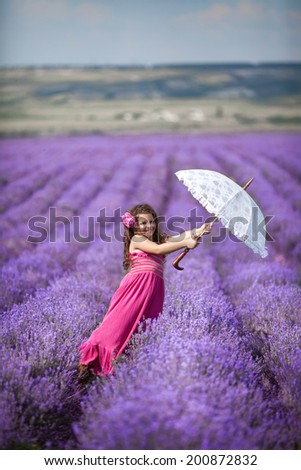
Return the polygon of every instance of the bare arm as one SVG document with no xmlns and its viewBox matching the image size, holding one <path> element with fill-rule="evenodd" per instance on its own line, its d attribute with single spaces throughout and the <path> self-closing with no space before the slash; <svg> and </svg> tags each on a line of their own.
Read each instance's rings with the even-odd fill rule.
<svg viewBox="0 0 301 470">
<path fill-rule="evenodd" d="M 187 239 L 188 238 L 193 236 L 193 232 L 192 230 L 188 230 L 181 233 L 182 234 L 172 236 L 168 236 L 167 241 L 171 242 L 175 242 Z"/>
<path fill-rule="evenodd" d="M 134 235 L 131 240 L 132 245 L 133 249 L 138 249 L 145 252 L 156 254 L 167 254 L 171 253 L 180 249 L 187 248 L 194 249 L 197 245 L 197 241 L 191 237 L 184 239 L 182 236 L 182 239 L 178 241 L 168 241 L 164 243 L 160 244 L 151 241 L 147 238 L 142 235 Z"/>
<path fill-rule="evenodd" d="M 206 223 L 201 226 L 201 227 L 186 231 L 178 235 L 174 236 L 169 236 L 168 239 L 169 242 L 176 242 L 182 240 L 187 240 L 188 238 L 195 237 L 200 237 L 205 234 L 207 234 L 210 232 L 212 225 L 211 223 Z"/>
</svg>

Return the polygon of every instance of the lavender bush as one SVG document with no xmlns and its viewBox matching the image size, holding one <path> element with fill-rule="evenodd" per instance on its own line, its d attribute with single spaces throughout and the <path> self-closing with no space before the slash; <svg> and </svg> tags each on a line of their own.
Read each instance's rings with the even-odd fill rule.
<svg viewBox="0 0 301 470">
<path fill-rule="evenodd" d="M 300 136 L 296 134 L 121 136 L 6 139 L 1 140 L 1 296 L 0 341 L 1 359 L 0 436 L 1 448 L 102 449 L 301 449 L 301 354 L 300 350 L 301 322 L 300 316 L 301 298 L 299 265 L 301 249 L 300 200 Z M 116 364 L 114 374 L 106 378 L 93 378 L 86 384 L 79 383 L 77 378 L 78 346 L 86 339 L 103 318 L 112 295 L 122 279 L 122 242 L 115 237 L 121 224 L 114 212 L 118 207 L 123 212 L 137 202 L 151 203 L 161 215 L 187 218 L 193 208 L 197 216 L 208 216 L 172 173 L 184 168 L 206 168 L 223 172 L 242 184 L 255 175 L 255 180 L 248 190 L 266 214 L 273 216 L 267 227 L 274 242 L 268 242 L 269 257 L 263 260 L 254 255 L 247 247 L 228 238 L 220 242 L 214 241 L 219 225 L 181 263 L 185 270 L 179 273 L 171 265 L 176 253 L 166 256 L 166 292 L 163 312 L 157 320 L 144 323 Z M 50 206 L 57 208 L 58 214 L 70 218 L 70 243 L 65 243 L 65 227 L 57 227 L 55 243 L 30 244 L 25 240 L 29 234 L 27 220 L 34 215 L 47 215 Z M 94 229 L 113 240 L 109 243 L 99 238 L 99 232 L 87 244 L 74 240 L 75 226 L 71 216 L 78 215 L 83 222 L 88 216 L 97 217 L 103 207 L 112 221 L 106 227 L 103 220 Z M 84 222 L 80 235 L 87 235 Z M 190 229 L 187 219 L 181 228 Z"/>
<path fill-rule="evenodd" d="M 99 449 L 179 449 L 256 449 L 293 448 L 300 435 L 298 431 L 298 411 L 280 399 L 278 387 L 266 381 L 267 371 L 263 371 L 260 361 L 253 357 L 248 333 L 245 329 L 239 313 L 229 301 L 223 292 L 223 285 L 214 267 L 214 260 L 204 253 L 201 264 L 192 258 L 185 263 L 185 273 L 177 273 L 169 267 L 168 294 L 163 315 L 146 330 L 132 339 L 132 357 L 117 369 L 115 377 L 104 384 L 97 381 L 82 403 L 83 415 L 80 421 L 72 426 L 80 448 Z"/>
</svg>

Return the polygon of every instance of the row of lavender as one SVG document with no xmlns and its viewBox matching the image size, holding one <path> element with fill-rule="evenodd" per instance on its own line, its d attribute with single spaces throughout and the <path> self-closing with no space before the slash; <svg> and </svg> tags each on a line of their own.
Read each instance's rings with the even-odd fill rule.
<svg viewBox="0 0 301 470">
<path fill-rule="evenodd" d="M 215 269 L 214 258 L 207 253 L 202 253 L 202 262 L 194 256 L 185 262 L 185 271 L 180 273 L 174 271 L 171 267 L 167 270 L 168 280 L 164 311 L 159 320 L 150 324 L 147 330 L 134 338 L 131 345 L 131 356 L 127 361 L 116 366 L 114 377 L 103 384 L 96 379 L 82 403 L 82 417 L 72 425 L 79 449 L 290 449 L 294 448 L 300 438 L 299 417 L 293 406 L 288 406 L 279 390 L 268 383 L 268 375 L 260 361 L 255 359 L 250 348 L 250 339 L 245 330 L 239 311 L 235 309 L 223 291 L 223 284 Z M 73 447 L 70 440 L 66 447 Z"/>
<path fill-rule="evenodd" d="M 162 316 L 132 341 L 131 358 L 119 366 L 113 379 L 104 384 L 96 381 L 82 403 L 83 416 L 72 426 L 80 448 L 99 449 L 211 449 L 287 449 L 300 448 L 301 442 L 300 422 L 301 418 L 301 357 L 300 352 L 301 320 L 300 316 L 301 294 L 295 265 L 290 267 L 283 254 L 288 254 L 287 247 L 278 243 L 272 244 L 270 258 L 264 261 L 256 258 L 247 248 L 228 239 L 224 244 L 210 245 L 209 241 L 204 241 L 202 253 L 185 260 L 185 272 L 178 273 L 168 264 L 168 291 Z M 180 192 L 181 205 L 173 198 L 168 208 L 168 214 L 185 215 L 193 202 L 174 184 L 173 193 Z M 203 166 L 223 170 L 228 163 L 223 149 L 223 159 L 218 152 L 202 157 Z M 246 170 L 261 178 L 260 163 L 246 158 Z M 235 166 L 232 173 L 237 179 L 244 166 L 234 155 Z M 267 191 L 265 199 L 262 187 L 261 200 L 263 206 L 269 207 L 271 194 Z M 292 216 L 297 208 L 292 207 L 286 217 Z M 281 206 L 288 211 L 289 199 Z"/>
<path fill-rule="evenodd" d="M 31 175 L 33 187 L 29 197 L 21 204 L 16 205 L 13 209 L 5 211 L 2 216 L 2 254 L 7 260 L 3 265 L 0 272 L 1 284 L 0 308 L 4 310 L 34 293 L 37 287 L 46 287 L 50 280 L 57 278 L 68 270 L 73 269 L 78 252 L 100 237 L 108 228 L 103 227 L 103 221 L 97 224 L 100 209 L 105 208 L 107 216 L 112 216 L 117 208 L 123 209 L 124 201 L 133 201 L 132 187 L 141 188 L 138 197 L 143 197 L 146 184 L 150 189 L 149 174 L 156 178 L 160 175 L 163 184 L 160 192 L 165 192 L 167 173 L 167 168 L 159 169 L 160 161 L 147 160 L 137 151 L 131 152 L 131 148 L 116 152 L 112 147 L 110 154 L 105 143 L 98 148 L 93 142 L 86 148 L 77 150 L 79 157 L 73 161 L 71 173 L 69 161 L 73 155 L 74 145 L 72 141 L 63 144 L 67 147 L 66 170 L 57 178 L 52 178 L 49 170 L 49 181 L 41 190 L 35 190 L 35 173 Z M 30 243 L 25 241 L 28 235 L 33 235 L 26 223 L 34 215 L 43 216 L 46 221 L 43 227 L 48 233 L 48 238 L 42 243 Z M 64 217 L 70 221 L 70 227 L 67 232 L 64 226 L 56 227 L 55 243 L 49 240 L 49 207 L 55 207 L 57 217 Z M 82 243 L 77 242 L 74 235 L 74 214 L 80 219 L 80 235 L 90 240 Z M 5 187 L 7 198 L 10 194 L 9 187 L 13 193 L 15 184 L 18 179 Z M 51 141 L 48 152 L 52 156 L 56 147 Z M 10 256 L 8 244 L 13 244 L 14 256 Z M 44 160 L 44 172 L 47 172 L 48 160 Z M 74 181 L 75 174 L 84 176 Z M 89 217 L 92 217 L 93 225 L 88 225 Z M 31 176 L 26 175 L 26 186 Z M 65 241 L 67 234 L 70 238 L 70 243 Z M 93 155 L 93 159 L 89 161 L 89 152 Z M 50 159 L 50 169 L 55 165 Z M 23 178 L 19 183 L 23 189 Z M 32 142 L 28 141 L 29 149 Z M 143 180 L 140 175 L 144 172 Z"/>
<path fill-rule="evenodd" d="M 85 249 L 78 253 L 74 271 L 58 272 L 55 279 L 48 278 L 48 288 L 38 287 L 34 283 L 35 295 L 18 305 L 18 297 L 15 306 L 3 314 L 1 325 L 1 378 L 3 389 L 1 404 L 1 442 L 3 447 L 36 446 L 47 445 L 47 440 L 51 439 L 52 445 L 61 446 L 62 435 L 70 435 L 68 424 L 78 406 L 79 394 L 83 392 L 78 388 L 77 377 L 78 352 L 77 347 L 101 319 L 108 304 L 109 300 L 121 277 L 121 243 L 115 242 L 113 251 L 111 243 L 103 243 L 98 240 Z M 110 172 L 111 179 L 96 200 L 92 200 L 88 207 L 84 207 L 82 214 L 98 214 L 99 207 L 105 207 L 109 215 L 118 207 L 124 210 L 134 203 L 135 194 L 132 189 L 150 199 L 152 195 L 148 176 L 153 173 L 153 179 L 159 174 L 163 184 L 167 173 L 167 167 L 162 169 L 160 160 L 155 158 L 145 162 L 138 154 L 128 158 L 123 165 L 118 156 L 113 164 L 118 167 L 114 172 Z M 157 203 L 161 206 L 165 200 L 167 185 L 163 185 L 156 191 Z M 9 292 L 9 282 L 7 282 L 5 293 Z M 142 167 L 147 170 L 151 166 L 151 171 L 142 172 Z M 119 260 L 115 255 L 119 249 Z M 107 235 L 113 235 L 108 228 Z M 42 250 L 38 244 L 36 251 Z M 42 256 L 48 251 L 43 249 Z M 16 291 L 19 286 L 14 284 Z"/>
<path fill-rule="evenodd" d="M 293 372 L 301 368 L 298 353 L 300 291 L 295 270 L 285 266 L 292 258 L 291 246 L 279 243 L 271 245 L 271 257 L 265 262 L 255 260 L 242 245 L 227 242 L 222 245 L 206 245 L 206 255 L 187 262 L 185 274 L 169 271 L 168 294 L 163 315 L 155 328 L 133 341 L 132 359 L 119 364 L 116 377 L 101 387 L 97 382 L 92 386 L 82 407 L 83 418 L 71 427 L 70 416 L 80 415 L 79 402 L 82 391 L 78 389 L 76 378 L 77 346 L 99 322 L 121 277 L 121 243 L 91 243 L 86 250 L 75 251 L 73 270 L 65 272 L 63 264 L 57 272 L 45 274 L 46 285 L 38 285 L 37 278 L 32 278 L 33 297 L 25 301 L 17 281 L 8 305 L 17 304 L 3 315 L 1 340 L 3 389 L 1 404 L 2 446 L 14 446 L 128 448 L 171 448 L 239 447 L 292 448 L 299 439 L 297 426 L 300 385 Z M 117 142 L 103 139 L 78 141 L 85 157 L 85 147 L 90 145 L 91 155 L 110 155 L 99 168 L 100 178 L 106 173 L 106 184 L 89 200 L 90 185 L 84 189 L 77 209 L 80 214 L 97 214 L 99 207 L 107 207 L 110 214 L 117 206 L 126 209 L 139 200 L 146 200 L 168 216 L 179 215 L 186 216 L 193 204 L 192 198 L 170 178 L 172 172 L 182 168 L 203 167 L 232 173 L 238 180 L 247 179 L 251 173 L 262 179 L 255 198 L 268 212 L 271 196 L 278 198 L 277 220 L 283 206 L 287 220 L 301 210 L 296 197 L 288 200 L 272 186 L 264 173 L 272 160 L 276 176 L 281 170 L 288 189 L 298 183 L 298 159 L 293 172 L 291 164 L 298 157 L 297 136 L 263 136 L 193 137 L 186 136 L 123 138 Z M 130 437 L 122 418 L 135 404 L 137 408 L 137 418 L 134 412 Z M 283 239 L 290 237 L 290 224 L 277 224 Z M 288 159 L 281 160 L 281 145 L 284 152 L 288 145 L 296 145 Z M 36 246 L 35 252 L 49 256 L 51 245 Z M 69 194 L 77 195 L 71 186 L 58 197 L 62 200 Z M 3 279 L 10 279 L 5 288 L 6 293 L 12 281 L 4 270 Z M 65 150 L 75 144 L 72 140 L 64 142 Z M 27 263 L 34 273 L 33 255 Z M 300 240 L 297 232 L 293 240 L 295 248 Z M 240 259 L 233 269 L 233 255 Z M 146 420 L 148 424 L 143 432 L 140 424 Z M 268 159 L 271 142 L 275 150 Z M 276 315 L 273 297 L 277 291 Z M 154 347 L 160 360 L 153 358 Z M 149 420 L 144 412 L 152 409 Z M 182 397 L 181 406 L 177 404 L 177 397 Z M 86 157 L 82 163 L 89 170 Z M 236 435 L 239 430 L 242 434 L 240 441 Z M 9 262 L 16 262 L 27 253 Z M 251 147 L 257 159 L 248 151 Z M 11 164 L 11 179 L 15 173 Z M 75 435 L 70 438 L 71 428 Z"/>
</svg>

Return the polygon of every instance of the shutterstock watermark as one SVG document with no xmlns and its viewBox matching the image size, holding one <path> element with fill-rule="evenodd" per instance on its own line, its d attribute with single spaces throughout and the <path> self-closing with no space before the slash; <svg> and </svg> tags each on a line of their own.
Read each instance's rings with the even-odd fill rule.
<svg viewBox="0 0 301 470">
<path fill-rule="evenodd" d="M 32 233 L 27 237 L 27 241 L 35 244 L 47 241 L 54 243 L 58 240 L 58 232 L 63 235 L 63 241 L 67 243 L 73 241 L 81 243 L 90 243 L 98 239 L 109 243 L 113 241 L 123 242 L 124 232 L 124 228 L 121 217 L 121 208 L 116 208 L 112 214 L 107 214 L 106 208 L 99 209 L 99 216 L 73 216 L 70 220 L 69 216 L 57 215 L 57 211 L 55 207 L 49 207 L 49 217 L 46 217 L 37 215 L 30 218 L 27 224 Z M 230 231 L 219 223 L 213 226 L 211 234 L 211 243 L 221 243 L 228 237 L 234 242 L 241 242 L 232 232 L 238 230 L 243 233 L 246 232 L 248 237 L 254 242 L 258 241 L 259 237 L 263 237 L 269 242 L 273 242 L 274 240 L 268 231 L 267 226 L 274 216 L 268 214 L 264 219 L 260 220 L 260 211 L 258 207 L 253 207 L 249 219 L 240 216 L 232 217 L 229 221 Z M 183 240 L 185 236 L 185 231 L 198 227 L 213 220 L 215 216 L 209 216 L 205 218 L 197 214 L 196 208 L 190 210 L 189 215 L 186 217 L 176 215 L 168 217 L 162 216 L 158 216 L 157 223 L 162 231 L 167 233 L 171 236 L 177 236 L 177 241 Z"/>
</svg>

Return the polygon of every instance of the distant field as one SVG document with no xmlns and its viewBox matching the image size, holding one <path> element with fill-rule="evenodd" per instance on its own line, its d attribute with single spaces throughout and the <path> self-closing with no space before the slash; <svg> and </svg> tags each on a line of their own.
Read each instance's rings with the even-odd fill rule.
<svg viewBox="0 0 301 470">
<path fill-rule="evenodd" d="M 282 67 L 252 67 L 248 66 L 234 67 L 196 67 L 120 68 L 58 68 L 0 69 L 0 135 L 14 136 L 29 135 L 94 134 L 189 132 L 194 133 L 270 130 L 297 130 L 301 128 L 301 79 L 300 66 Z"/>
</svg>

